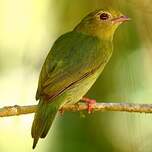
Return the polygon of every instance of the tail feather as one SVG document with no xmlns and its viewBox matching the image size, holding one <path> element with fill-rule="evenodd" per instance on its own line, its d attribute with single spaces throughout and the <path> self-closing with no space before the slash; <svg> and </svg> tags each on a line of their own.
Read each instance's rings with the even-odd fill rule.
<svg viewBox="0 0 152 152">
<path fill-rule="evenodd" d="M 45 127 L 40 137 L 43 138 L 45 138 L 51 126 L 53 121 L 56 114 L 57 113 L 52 113 L 52 114 L 49 120 L 47 120 L 48 122 L 45 126 Z"/>
<path fill-rule="evenodd" d="M 39 139 L 40 138 L 44 138 L 47 134 L 50 128 L 55 117 L 58 110 L 59 105 L 58 107 L 54 102 L 53 104 L 53 102 L 49 104 L 50 103 L 47 103 L 41 99 L 38 105 L 38 109 L 35 115 L 32 127 L 31 133 L 33 140 L 34 138 L 33 145 L 33 149 L 35 148 L 37 143 Z"/>
<path fill-rule="evenodd" d="M 32 148 L 34 149 L 36 146 L 39 139 L 40 138 L 34 138 L 33 144 Z"/>
</svg>

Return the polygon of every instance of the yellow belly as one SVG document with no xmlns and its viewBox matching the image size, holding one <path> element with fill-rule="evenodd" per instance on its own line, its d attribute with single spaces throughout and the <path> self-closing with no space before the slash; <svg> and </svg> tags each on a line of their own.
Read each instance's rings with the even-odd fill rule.
<svg viewBox="0 0 152 152">
<path fill-rule="evenodd" d="M 75 103 L 82 99 L 83 96 L 85 95 L 95 82 L 97 78 L 98 78 L 104 67 L 101 70 L 101 68 L 95 72 L 95 73 L 88 77 L 82 80 L 78 83 L 73 86 L 68 90 L 67 90 L 65 94 L 66 94 L 66 98 L 64 103 Z"/>
</svg>

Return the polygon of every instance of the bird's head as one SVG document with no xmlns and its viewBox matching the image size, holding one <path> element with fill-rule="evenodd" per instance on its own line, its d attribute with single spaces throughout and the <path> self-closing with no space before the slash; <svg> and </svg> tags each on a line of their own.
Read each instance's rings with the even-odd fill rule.
<svg viewBox="0 0 152 152">
<path fill-rule="evenodd" d="M 128 17 L 124 15 L 120 12 L 116 10 L 111 9 L 103 10 L 99 9 L 99 10 L 94 11 L 90 13 L 78 24 L 74 30 L 85 33 L 91 35 L 96 36 L 102 39 L 111 40 L 113 39 L 113 36 L 115 31 L 120 24 L 124 22 L 129 20 L 129 18 Z"/>
</svg>

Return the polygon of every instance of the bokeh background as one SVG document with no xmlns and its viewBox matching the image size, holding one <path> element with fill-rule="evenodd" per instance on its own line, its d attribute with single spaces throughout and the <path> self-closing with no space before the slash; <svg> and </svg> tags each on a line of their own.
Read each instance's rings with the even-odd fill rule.
<svg viewBox="0 0 152 152">
<path fill-rule="evenodd" d="M 70 30 L 89 12 L 97 8 L 114 7 L 121 10 L 125 14 L 132 18 L 132 21 L 122 25 L 117 31 L 114 38 L 114 53 L 112 59 L 88 94 L 89 97 L 97 99 L 98 102 L 120 102 L 143 103 L 152 103 L 152 25 L 152 0 L 91 0 L 11 0 L 0 0 L 0 107 L 17 104 L 24 105 L 35 104 L 35 94 L 37 87 L 38 78 L 41 67 L 47 54 L 56 38 L 60 35 Z M 152 152 L 152 114 L 139 114 L 116 112 L 98 112 L 91 115 L 84 113 L 71 113 L 69 112 L 57 117 L 49 134 L 45 140 L 40 140 L 34 152 L 81 152 L 85 151 L 90 152 Z M 33 114 L 14 117 L 0 118 L 0 152 L 32 152 L 32 141 L 30 131 L 33 118 Z"/>
</svg>

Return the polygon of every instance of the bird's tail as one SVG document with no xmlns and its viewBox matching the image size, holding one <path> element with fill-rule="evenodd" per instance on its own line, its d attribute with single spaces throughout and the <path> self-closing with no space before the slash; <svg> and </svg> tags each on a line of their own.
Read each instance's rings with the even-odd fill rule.
<svg viewBox="0 0 152 152">
<path fill-rule="evenodd" d="M 33 145 L 33 149 L 35 148 L 37 143 L 40 137 L 41 138 L 45 138 L 50 128 L 55 117 L 58 110 L 59 106 L 53 102 L 51 103 L 49 103 L 45 101 L 42 100 L 44 99 L 40 99 L 38 106 L 37 112 L 36 112 L 33 123 L 31 133 L 33 140 L 34 138 Z"/>
</svg>

